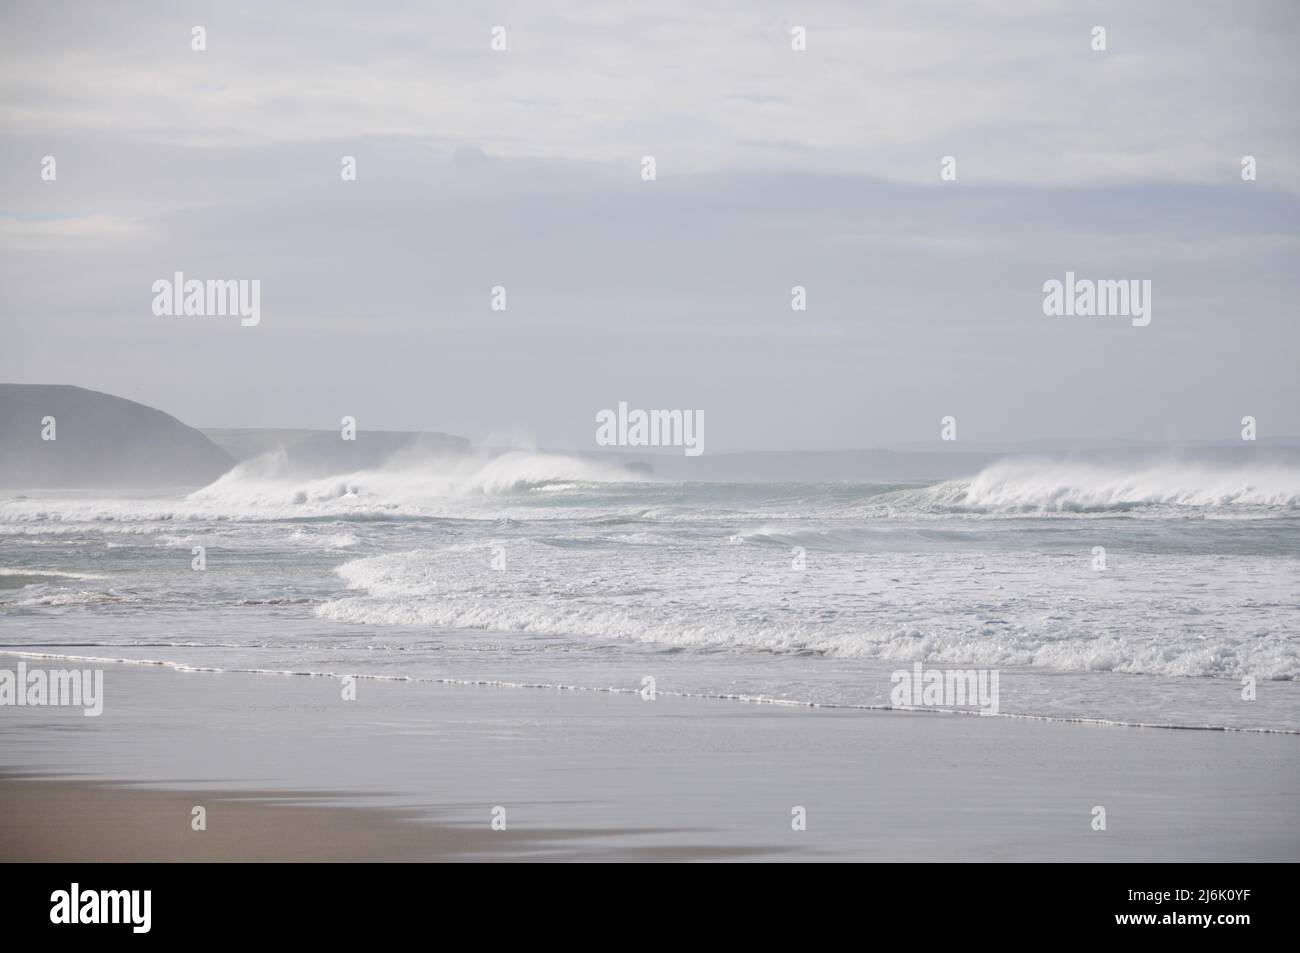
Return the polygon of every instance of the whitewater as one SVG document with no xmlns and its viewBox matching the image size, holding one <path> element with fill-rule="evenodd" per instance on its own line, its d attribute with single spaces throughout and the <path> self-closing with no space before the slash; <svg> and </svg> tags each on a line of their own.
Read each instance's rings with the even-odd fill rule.
<svg viewBox="0 0 1300 953">
<path fill-rule="evenodd" d="M 108 659 L 186 667 L 630 691 L 650 674 L 664 692 L 798 704 L 887 707 L 891 672 L 915 663 L 1001 670 L 1006 715 L 1229 729 L 1300 731 L 1300 464 L 1287 460 L 1005 458 L 962 480 L 937 483 L 661 482 L 597 457 L 517 451 L 441 458 L 399 454 L 374 470 L 321 475 L 297 472 L 281 452 L 245 463 L 198 491 L 148 496 L 28 491 L 0 497 L 0 650 L 55 657 Z M 207 568 L 191 568 L 201 546 Z"/>
</svg>

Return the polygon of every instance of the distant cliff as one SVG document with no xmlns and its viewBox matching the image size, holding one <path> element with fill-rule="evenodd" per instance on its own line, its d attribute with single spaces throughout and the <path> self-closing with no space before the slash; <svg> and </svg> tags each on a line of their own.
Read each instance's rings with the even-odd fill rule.
<svg viewBox="0 0 1300 953">
<path fill-rule="evenodd" d="M 234 459 L 197 430 L 156 409 L 126 399 L 73 386 L 0 384 L 0 486 L 28 488 L 118 488 L 127 489 L 201 486 L 211 482 L 235 464 Z"/>
</svg>

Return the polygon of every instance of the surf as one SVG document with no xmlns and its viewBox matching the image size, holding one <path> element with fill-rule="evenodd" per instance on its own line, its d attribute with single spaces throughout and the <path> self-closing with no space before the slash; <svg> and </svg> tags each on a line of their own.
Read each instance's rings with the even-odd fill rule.
<svg viewBox="0 0 1300 953">
<path fill-rule="evenodd" d="M 916 494 L 916 501 L 929 508 L 953 512 L 992 513 L 1098 513 L 1131 511 L 1146 508 L 1268 510 L 1291 512 L 1300 509 L 1300 463 L 1276 459 L 1256 462 L 1176 459 L 1133 461 L 1096 459 L 1090 461 L 1044 458 L 1009 458 L 992 463 L 969 480 L 947 481 Z"/>
</svg>

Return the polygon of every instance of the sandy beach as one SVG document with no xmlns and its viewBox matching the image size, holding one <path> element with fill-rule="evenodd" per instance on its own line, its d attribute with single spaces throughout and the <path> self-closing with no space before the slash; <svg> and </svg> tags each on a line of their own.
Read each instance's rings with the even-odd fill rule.
<svg viewBox="0 0 1300 953">
<path fill-rule="evenodd" d="M 1149 927 L 1295 929 L 1278 863 L 1300 863 L 1300 165 L 1300 2 L 1065 3 L 535 4 L 94 4 L 0 4 L 0 862 L 23 862 L 19 917 L 47 940 L 147 933 L 207 938 L 366 937 L 392 923 L 432 929 L 432 892 L 391 869 L 242 868 L 241 863 L 962 863 L 954 875 L 873 877 L 865 920 L 1035 938 Z"/>
<path fill-rule="evenodd" d="M 104 715 L 90 719 L 69 708 L 7 708 L 0 720 L 4 776 L 0 783 L 0 861 L 242 860 L 794 860 L 1293 861 L 1299 859 L 1300 739 L 1290 735 L 1149 729 L 968 716 L 853 711 L 580 691 L 469 687 L 362 679 L 354 701 L 343 701 L 337 679 L 178 671 L 121 664 L 106 668 Z M 190 827 L 195 806 L 206 810 L 206 831 Z M 1106 831 L 1091 829 L 1096 806 L 1106 808 Z M 801 807 L 807 829 L 793 829 Z"/>
</svg>

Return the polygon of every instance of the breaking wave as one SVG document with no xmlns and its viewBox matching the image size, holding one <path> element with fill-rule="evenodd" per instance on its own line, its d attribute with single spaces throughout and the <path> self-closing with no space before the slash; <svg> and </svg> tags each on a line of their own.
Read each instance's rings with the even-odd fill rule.
<svg viewBox="0 0 1300 953">
<path fill-rule="evenodd" d="M 208 486 L 188 495 L 187 500 L 194 503 L 218 503 L 234 507 L 327 504 L 336 501 L 394 506 L 452 498 L 493 497 L 574 484 L 625 481 L 630 477 L 626 470 L 567 456 L 517 450 L 490 457 L 481 456 L 423 459 L 398 455 L 385 467 L 310 479 L 297 476 L 282 449 L 238 466 Z"/>
<path fill-rule="evenodd" d="M 488 570 L 491 548 L 486 542 L 379 555 L 345 562 L 335 570 L 353 593 L 316 606 L 316 616 L 338 622 L 579 636 L 599 642 L 642 641 L 673 645 L 872 659 L 1037 667 L 1060 671 L 1214 677 L 1300 678 L 1300 645 L 1284 635 L 1294 612 L 1290 603 L 1273 598 L 1289 569 L 1282 565 L 1250 582 L 1211 588 L 1206 583 L 1223 575 L 1223 564 L 1212 557 L 1129 557 L 1114 589 L 1073 555 L 1047 560 L 1036 554 L 1001 553 L 993 573 L 986 555 L 937 552 L 918 558 L 910 553 L 876 553 L 868 569 L 857 555 L 810 550 L 809 571 L 792 574 L 786 553 L 755 546 L 684 545 L 665 555 L 659 546 L 639 546 L 613 560 L 598 552 L 520 540 L 510 544 L 507 571 Z M 1062 612 L 1061 605 L 1089 605 L 1088 611 Z"/>
<path fill-rule="evenodd" d="M 1117 463 L 1031 458 L 1011 458 L 993 463 L 970 480 L 953 481 L 899 495 L 895 503 L 912 501 L 932 510 L 979 513 L 1089 513 L 1122 512 L 1154 507 L 1288 511 L 1300 510 L 1300 465 L 1281 462 L 1257 463 L 1228 463 L 1180 461 Z"/>
<path fill-rule="evenodd" d="M 22 532 L 22 524 L 45 524 L 41 532 L 57 532 L 58 524 L 98 523 L 115 532 L 132 532 L 124 523 L 239 519 L 266 520 L 322 517 L 363 518 L 371 514 L 384 517 L 450 517 L 483 515 L 484 507 L 520 505 L 539 495 L 558 497 L 595 485 L 634 481 L 638 477 L 619 466 L 564 455 L 530 451 L 511 451 L 499 454 L 432 457 L 398 453 L 379 467 L 329 475 L 306 474 L 291 465 L 285 452 L 281 449 L 238 465 L 214 482 L 181 498 L 18 498 L 0 502 L 0 536 Z"/>
</svg>

